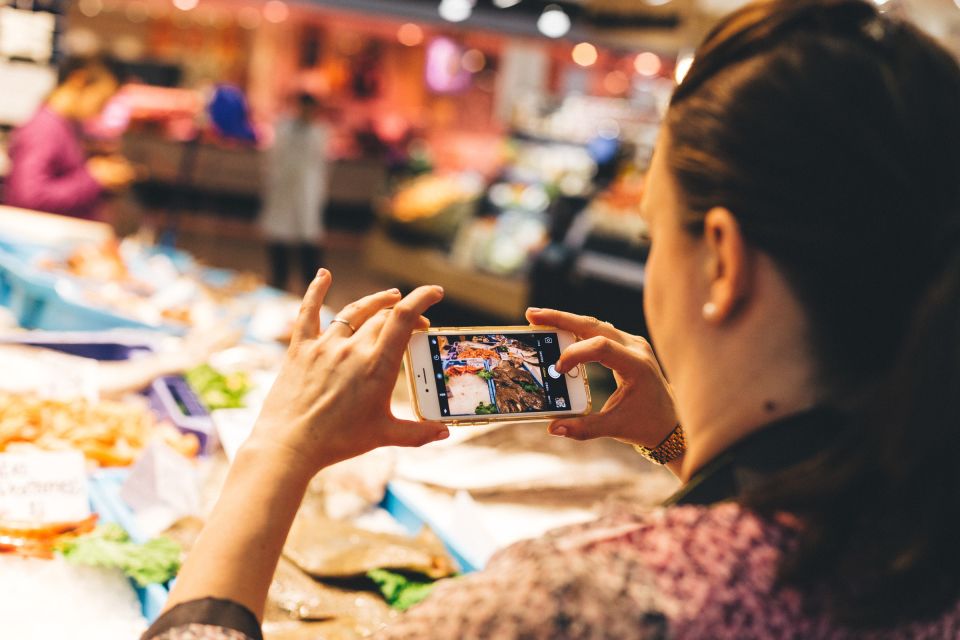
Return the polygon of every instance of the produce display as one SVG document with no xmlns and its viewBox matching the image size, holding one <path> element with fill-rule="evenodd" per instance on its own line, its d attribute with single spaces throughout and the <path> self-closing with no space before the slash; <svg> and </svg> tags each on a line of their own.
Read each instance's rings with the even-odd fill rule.
<svg viewBox="0 0 960 640">
<path fill-rule="evenodd" d="M 82 451 L 88 464 L 73 456 L 88 494 L 76 498 L 96 513 L 72 522 L 0 522 L 0 589 L 10 595 L 0 607 L 5 637 L 136 638 L 159 611 L 185 554 L 189 551 L 221 489 L 231 456 L 252 426 L 278 370 L 283 351 L 274 341 L 289 331 L 299 303 L 263 287 L 256 277 L 202 268 L 187 256 L 127 241 L 51 247 L 15 258 L 57 295 L 103 313 L 82 318 L 78 328 L 99 335 L 102 316 L 112 314 L 139 321 L 114 346 L 128 355 L 94 360 L 68 338 L 67 348 L 43 332 L 17 331 L 0 342 L 0 357 L 7 365 L 0 375 L 0 452 Z M 289 535 L 270 588 L 263 624 L 266 639 L 374 637 L 385 624 L 430 594 L 435 582 L 484 565 L 461 551 L 479 542 L 497 548 L 539 527 L 582 521 L 596 514 L 600 498 L 610 488 L 632 487 L 639 473 L 633 452 L 581 449 L 556 457 L 551 450 L 570 445 L 560 439 L 516 444 L 506 430 L 476 441 L 471 458 L 467 447 L 401 453 L 386 448 L 326 469 L 314 479 Z M 551 155 L 550 146 L 533 141 L 517 153 L 514 175 L 503 175 L 488 196 L 501 215 L 469 220 L 480 202 L 484 184 L 468 174 L 425 175 L 403 185 L 382 211 L 391 225 L 437 239 L 460 227 L 483 231 L 469 264 L 497 275 L 519 275 L 545 243 L 553 204 L 561 195 L 589 193 L 594 170 L 577 143 Z M 444 337 L 441 371 L 455 412 L 493 414 L 546 409 L 555 393 L 546 391 L 538 350 L 523 337 L 493 334 Z M 477 526 L 473 534 L 458 538 L 445 519 L 473 527 L 483 518 L 476 503 L 508 494 L 513 517 L 560 503 L 560 491 L 577 505 L 556 519 L 534 517 L 529 527 Z M 415 482 L 448 498 L 440 518 L 423 517 L 419 531 L 405 518 L 394 518 L 398 482 Z M 632 184 L 623 183 L 604 197 L 613 204 L 630 200 Z M 166 390 L 182 415 L 155 400 L 156 389 Z M 190 425 L 205 419 L 203 454 Z M 415 464 L 396 465 L 400 455 L 429 455 Z M 0 277 L 10 268 L 6 245 L 1 245 Z M 397 394 L 394 410 L 401 416 L 408 401 Z M 108 345 L 116 337 L 94 335 Z"/>
<path fill-rule="evenodd" d="M 169 538 L 161 537 L 152 539 L 142 544 L 137 544 L 131 541 L 128 533 L 117 524 L 109 523 L 98 527 L 93 531 L 76 537 L 70 536 L 57 543 L 56 551 L 69 561 L 75 564 L 121 570 L 126 575 L 134 580 L 140 586 L 165 583 L 175 577 L 180 567 L 181 549 L 179 545 Z"/>
<path fill-rule="evenodd" d="M 170 424 L 159 421 L 143 402 L 132 400 L 91 402 L 85 399 L 59 400 L 26 395 L 0 394 L 0 451 L 15 451 L 33 448 L 49 450 L 76 449 L 82 451 L 90 462 L 102 466 L 128 466 L 136 460 L 152 439 L 159 439 L 184 455 L 191 457 L 199 452 L 199 443 L 195 435 L 181 433 Z"/>
<path fill-rule="evenodd" d="M 453 175 L 426 174 L 404 183 L 396 192 L 391 200 L 389 212 L 394 219 L 400 222 L 410 222 L 435 216 L 451 206 L 471 201 L 480 194 L 476 182 L 463 176 Z"/>
<path fill-rule="evenodd" d="M 244 407 L 244 399 L 246 395 L 252 388 L 252 384 L 247 374 L 243 372 L 237 372 L 225 374 L 205 363 L 187 372 L 185 377 L 187 381 L 198 394 L 202 403 L 210 410 L 240 408 Z"/>
</svg>

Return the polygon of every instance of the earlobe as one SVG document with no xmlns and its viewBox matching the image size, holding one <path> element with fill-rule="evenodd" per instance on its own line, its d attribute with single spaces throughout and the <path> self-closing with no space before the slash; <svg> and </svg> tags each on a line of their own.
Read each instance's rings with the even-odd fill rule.
<svg viewBox="0 0 960 640">
<path fill-rule="evenodd" d="M 706 214 L 704 222 L 704 239 L 708 256 L 708 284 L 709 298 L 703 308 L 704 319 L 711 322 L 721 322 L 730 317 L 747 295 L 747 275 L 748 265 L 747 246 L 736 219 L 728 209 L 717 206 Z"/>
</svg>

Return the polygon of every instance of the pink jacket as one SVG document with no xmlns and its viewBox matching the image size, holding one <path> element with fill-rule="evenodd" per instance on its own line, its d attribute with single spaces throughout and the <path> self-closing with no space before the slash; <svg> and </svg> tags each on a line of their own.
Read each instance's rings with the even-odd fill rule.
<svg viewBox="0 0 960 640">
<path fill-rule="evenodd" d="M 92 217 L 102 189 L 86 168 L 86 156 L 75 124 L 46 107 L 41 107 L 33 117 L 13 133 L 9 151 L 12 167 L 5 183 L 4 194 L 6 204 L 24 208 L 85 218 Z"/>
</svg>

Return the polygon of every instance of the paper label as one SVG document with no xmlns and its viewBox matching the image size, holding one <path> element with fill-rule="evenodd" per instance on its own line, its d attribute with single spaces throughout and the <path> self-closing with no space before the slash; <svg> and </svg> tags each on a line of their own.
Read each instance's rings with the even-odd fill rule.
<svg viewBox="0 0 960 640">
<path fill-rule="evenodd" d="M 37 523 L 70 522 L 84 519 L 90 515 L 89 495 L 83 455 L 76 451 L 58 452 L 0 453 L 0 521 Z"/>
</svg>

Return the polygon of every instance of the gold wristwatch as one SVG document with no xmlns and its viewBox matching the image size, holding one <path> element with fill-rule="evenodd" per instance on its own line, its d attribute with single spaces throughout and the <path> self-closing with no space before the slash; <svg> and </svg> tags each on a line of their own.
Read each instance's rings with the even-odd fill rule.
<svg viewBox="0 0 960 640">
<path fill-rule="evenodd" d="M 635 450 L 640 454 L 649 460 L 657 464 L 664 465 L 675 460 L 684 454 L 686 447 L 686 442 L 684 432 L 679 422 L 668 436 L 652 449 L 638 445 L 634 445 Z"/>
</svg>

